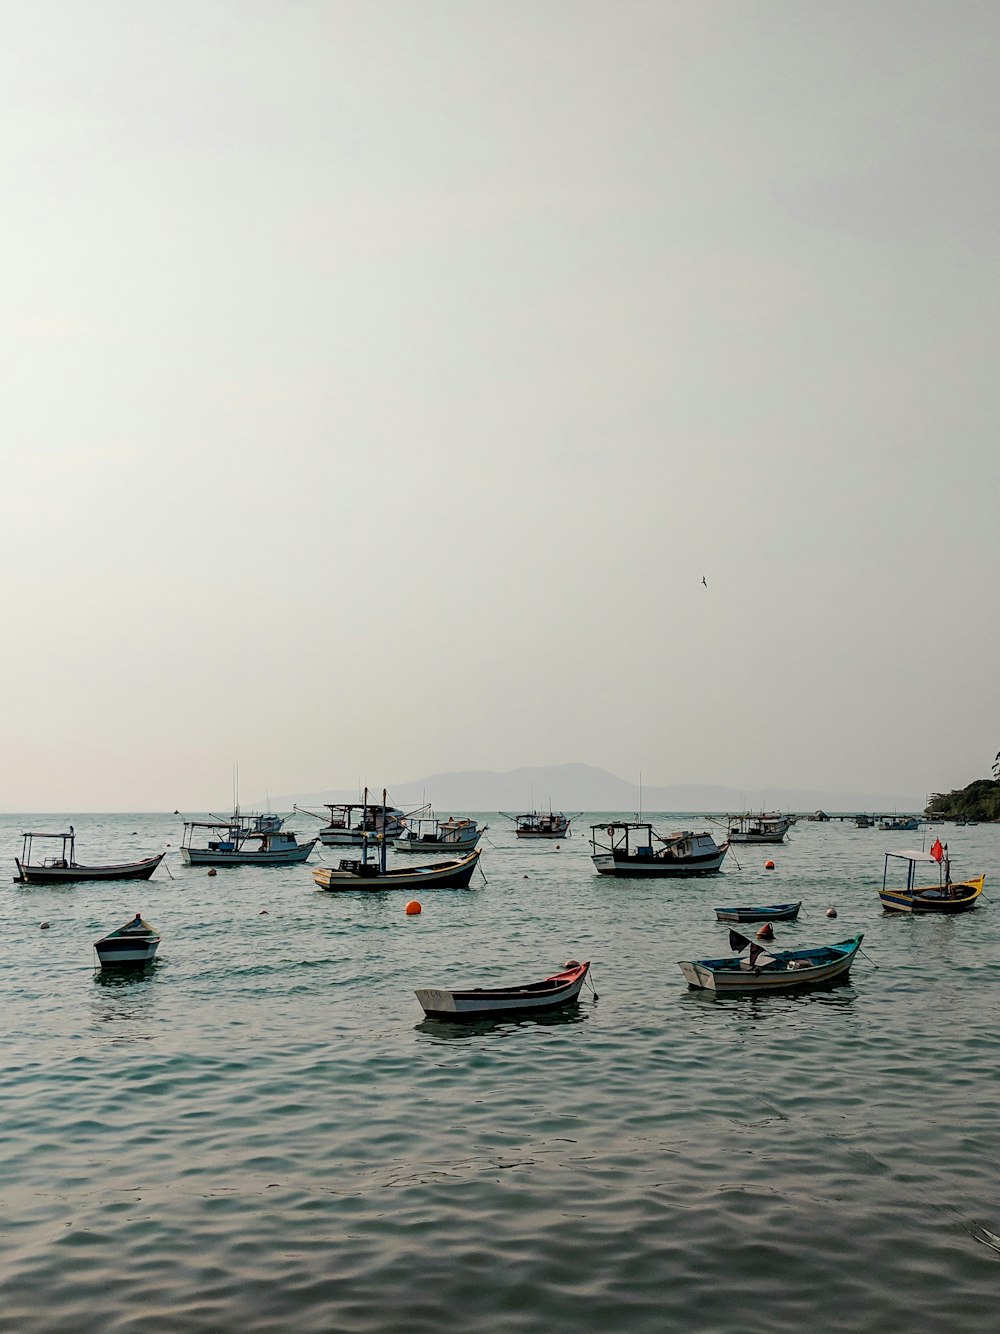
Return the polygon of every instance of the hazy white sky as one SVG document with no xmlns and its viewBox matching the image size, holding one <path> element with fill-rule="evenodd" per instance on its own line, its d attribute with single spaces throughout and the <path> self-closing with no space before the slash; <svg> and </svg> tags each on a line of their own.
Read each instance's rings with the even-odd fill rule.
<svg viewBox="0 0 1000 1334">
<path fill-rule="evenodd" d="M 997 611 L 1000 10 L 991 4 L 672 0 L 102 2 L 40 0 L 2 7 L 0 154 L 3 619 L 7 630 L 0 752 L 0 809 L 192 809 L 226 804 L 236 759 L 246 795 L 401 781 L 441 770 L 585 761 L 650 782 L 928 792 L 984 775 L 1000 743 Z"/>
</svg>

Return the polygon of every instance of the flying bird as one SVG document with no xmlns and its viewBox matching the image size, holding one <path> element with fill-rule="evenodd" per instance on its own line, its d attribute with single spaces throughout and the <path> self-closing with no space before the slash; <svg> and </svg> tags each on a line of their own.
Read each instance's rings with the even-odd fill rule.
<svg viewBox="0 0 1000 1334">
<path fill-rule="evenodd" d="M 707 581 L 705 577 L 704 575 L 701 582 L 707 589 Z"/>
</svg>

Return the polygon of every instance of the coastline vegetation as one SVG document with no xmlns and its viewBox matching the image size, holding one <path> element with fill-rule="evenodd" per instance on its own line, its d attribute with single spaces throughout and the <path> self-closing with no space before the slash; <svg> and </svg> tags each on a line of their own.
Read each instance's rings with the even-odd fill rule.
<svg viewBox="0 0 1000 1334">
<path fill-rule="evenodd" d="M 964 788 L 945 793 L 932 793 L 924 813 L 928 818 L 988 822 L 1000 822 L 1000 753 L 998 753 L 992 766 L 993 778 L 976 779 Z"/>
</svg>

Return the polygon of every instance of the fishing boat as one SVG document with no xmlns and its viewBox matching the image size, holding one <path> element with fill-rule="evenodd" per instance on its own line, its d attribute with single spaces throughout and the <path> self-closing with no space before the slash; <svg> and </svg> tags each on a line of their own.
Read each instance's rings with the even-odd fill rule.
<svg viewBox="0 0 1000 1334">
<path fill-rule="evenodd" d="M 781 844 L 793 822 L 791 818 L 783 815 L 779 812 L 757 813 L 746 812 L 742 814 L 727 816 L 728 838 L 730 843 L 751 844 Z"/>
<path fill-rule="evenodd" d="M 300 844 L 293 832 L 283 830 L 283 817 L 272 814 L 241 814 L 237 808 L 232 817 L 205 821 L 185 821 L 180 853 L 184 863 L 191 866 L 282 866 L 306 862 L 318 839 Z M 216 835 L 208 838 L 202 831 Z"/>
<path fill-rule="evenodd" d="M 919 818 L 915 816 L 895 816 L 885 817 L 877 824 L 880 831 L 902 832 L 911 832 L 919 829 Z"/>
<path fill-rule="evenodd" d="M 801 907 L 801 901 L 794 903 L 764 906 L 715 907 L 714 911 L 718 921 L 749 923 L 793 920 L 797 918 Z"/>
<path fill-rule="evenodd" d="M 947 845 L 942 845 L 938 838 L 929 852 L 904 851 L 886 852 L 882 885 L 879 895 L 884 911 L 918 914 L 956 914 L 975 908 L 983 891 L 985 874 L 958 882 L 951 879 L 951 868 Z M 928 864 L 938 866 L 938 885 L 916 886 L 917 868 Z M 890 863 L 893 859 L 906 863 L 905 887 L 895 889 L 889 885 Z"/>
<path fill-rule="evenodd" d="M 141 969 L 152 960 L 156 953 L 160 940 L 159 934 L 138 913 L 129 922 L 95 942 L 94 947 L 102 969 L 131 970 Z"/>
<path fill-rule="evenodd" d="M 549 1011 L 576 1001 L 590 967 L 590 963 L 571 960 L 566 963 L 564 970 L 534 984 L 508 988 L 477 988 L 465 990 L 452 990 L 441 988 L 416 989 L 416 996 L 427 1017 L 456 1021 Z"/>
<path fill-rule="evenodd" d="M 718 872 L 728 851 L 729 843 L 717 844 L 709 832 L 682 831 L 663 836 L 656 833 L 651 823 L 640 821 L 613 821 L 609 825 L 591 825 L 592 860 L 598 873 L 620 877 L 654 877 L 699 875 Z"/>
<path fill-rule="evenodd" d="M 400 836 L 393 840 L 393 848 L 398 852 L 432 853 L 436 852 L 453 853 L 472 851 L 489 826 L 480 827 L 474 818 L 449 817 L 443 821 L 431 815 L 407 818 L 407 826 Z"/>
<path fill-rule="evenodd" d="M 341 859 L 336 867 L 320 866 L 313 869 L 313 879 L 319 888 L 329 892 L 403 890 L 418 891 L 429 888 L 468 888 L 482 852 L 476 848 L 459 860 L 450 860 L 423 865 L 386 868 L 385 844 L 382 840 L 377 847 L 377 856 L 368 858 L 368 844 L 363 845 L 363 856 L 359 859 Z"/>
<path fill-rule="evenodd" d="M 369 789 L 365 787 L 362 801 L 351 803 L 324 803 L 328 818 L 302 807 L 295 806 L 295 810 L 321 820 L 328 819 L 317 835 L 323 846 L 362 846 L 370 835 L 382 835 L 391 840 L 402 835 L 406 828 L 406 816 L 404 811 L 390 804 L 384 789 L 382 803 L 368 800 Z"/>
<path fill-rule="evenodd" d="M 749 958 L 743 959 L 738 952 L 734 957 L 677 962 L 690 988 L 725 994 L 785 991 L 832 981 L 847 975 L 863 938 L 863 933 L 831 945 L 771 952 L 731 930 L 730 947 L 740 952 L 749 945 Z"/>
<path fill-rule="evenodd" d="M 75 858 L 75 830 L 71 825 L 66 833 L 27 832 L 23 834 L 22 856 L 14 859 L 19 870 L 14 882 L 37 885 L 47 885 L 88 881 L 141 880 L 149 879 L 160 863 L 165 852 L 138 861 L 99 865 L 78 864 Z M 57 841 L 61 844 L 60 851 L 53 856 L 43 856 L 41 861 L 32 861 L 32 847 L 35 839 Z"/>
<path fill-rule="evenodd" d="M 554 839 L 568 837 L 571 821 L 576 816 L 568 816 L 561 812 L 535 810 L 527 813 L 512 815 L 505 812 L 499 813 L 515 822 L 515 833 L 518 838 Z"/>
</svg>

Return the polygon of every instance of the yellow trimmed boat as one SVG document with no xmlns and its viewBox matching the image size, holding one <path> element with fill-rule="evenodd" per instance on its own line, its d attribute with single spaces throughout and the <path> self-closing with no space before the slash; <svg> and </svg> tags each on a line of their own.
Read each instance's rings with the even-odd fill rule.
<svg viewBox="0 0 1000 1334">
<path fill-rule="evenodd" d="M 884 911 L 918 914 L 953 914 L 968 911 L 976 907 L 985 883 L 985 874 L 960 881 L 952 881 L 947 846 L 936 841 L 930 852 L 903 851 L 886 853 L 883 883 L 879 895 Z M 890 858 L 907 863 L 905 888 L 894 888 L 889 885 Z M 939 867 L 939 884 L 918 886 L 916 882 L 917 867 L 928 863 Z"/>
</svg>

